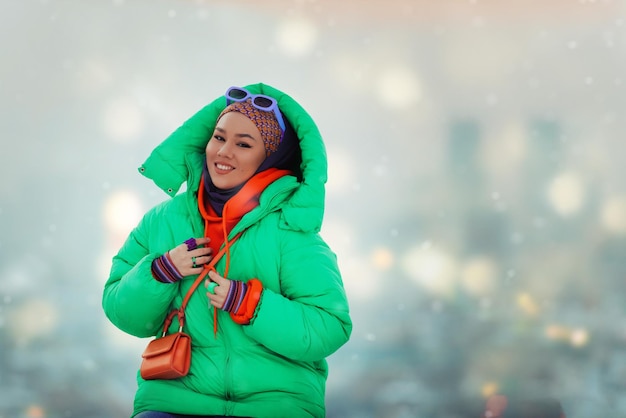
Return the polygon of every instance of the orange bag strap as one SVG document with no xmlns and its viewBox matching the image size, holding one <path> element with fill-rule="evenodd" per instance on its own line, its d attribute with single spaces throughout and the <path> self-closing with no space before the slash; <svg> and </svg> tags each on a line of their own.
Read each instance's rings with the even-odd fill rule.
<svg viewBox="0 0 626 418">
<path fill-rule="evenodd" d="M 179 321 L 179 331 L 182 331 L 183 325 L 184 325 L 185 315 L 184 311 L 190 298 L 195 291 L 208 274 L 209 271 L 214 268 L 215 265 L 227 250 L 228 246 L 224 245 L 220 250 L 213 258 L 209 264 L 205 265 L 203 270 L 196 279 L 186 294 L 185 298 L 184 298 L 180 308 L 172 310 L 165 319 L 163 330 L 163 336 L 165 336 L 168 329 L 171 324 L 174 317 L 177 316 Z M 242 235 L 243 231 L 241 231 L 231 240 L 228 242 L 231 244 L 237 240 Z"/>
</svg>

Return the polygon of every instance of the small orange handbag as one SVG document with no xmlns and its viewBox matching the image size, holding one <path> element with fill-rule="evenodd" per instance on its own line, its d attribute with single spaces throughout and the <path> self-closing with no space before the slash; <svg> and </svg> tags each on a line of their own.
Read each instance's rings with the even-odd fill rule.
<svg viewBox="0 0 626 418">
<path fill-rule="evenodd" d="M 191 296 L 228 247 L 223 247 L 220 251 L 203 270 L 188 291 L 182 303 L 180 308 L 172 310 L 166 318 L 164 323 L 162 336 L 152 339 L 142 354 L 143 359 L 140 368 L 140 375 L 144 380 L 163 379 L 175 379 L 187 375 L 191 362 L 191 337 L 182 331 L 185 321 L 185 315 L 184 311 Z M 166 335 L 174 316 L 178 316 L 179 326 L 178 332 Z M 242 233 L 238 233 L 228 244 L 232 244 Z"/>
<path fill-rule="evenodd" d="M 191 337 L 185 333 L 181 331 L 184 324 L 184 315 L 181 310 L 173 310 L 168 316 L 164 324 L 164 329 L 162 337 L 152 340 L 148 345 L 142 354 L 143 360 L 140 369 L 141 378 L 148 380 L 155 379 L 175 379 L 186 375 L 189 370 L 191 359 Z M 167 330 L 173 319 L 177 314 L 180 325 L 178 332 L 166 335 Z"/>
</svg>

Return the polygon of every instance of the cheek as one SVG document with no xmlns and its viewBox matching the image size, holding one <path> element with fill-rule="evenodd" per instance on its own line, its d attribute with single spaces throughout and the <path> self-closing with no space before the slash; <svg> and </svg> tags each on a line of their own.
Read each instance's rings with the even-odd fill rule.
<svg viewBox="0 0 626 418">
<path fill-rule="evenodd" d="M 207 156 L 215 154 L 217 148 L 214 141 L 210 141 L 205 148 L 205 152 Z"/>
<path fill-rule="evenodd" d="M 265 159 L 265 152 L 264 152 L 260 155 L 255 157 L 253 162 L 250 164 L 254 166 L 254 171 L 256 171 L 261 165 Z"/>
</svg>

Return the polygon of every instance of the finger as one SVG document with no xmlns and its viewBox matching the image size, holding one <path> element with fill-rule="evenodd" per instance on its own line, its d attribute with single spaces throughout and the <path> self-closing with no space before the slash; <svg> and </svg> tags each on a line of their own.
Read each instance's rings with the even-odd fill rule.
<svg viewBox="0 0 626 418">
<path fill-rule="evenodd" d="M 191 256 L 190 258 L 189 256 L 190 264 L 190 268 L 195 271 L 195 270 L 200 269 L 203 267 L 203 263 L 201 259 L 201 257 L 195 256 Z"/>
<path fill-rule="evenodd" d="M 222 283 L 224 279 L 213 269 L 211 270 L 210 270 L 208 274 L 210 279 L 215 282 L 219 285 Z"/>
<path fill-rule="evenodd" d="M 210 242 L 210 238 L 206 237 L 202 237 L 200 238 L 196 238 L 196 243 L 199 245 L 204 245 L 209 243 Z"/>
<path fill-rule="evenodd" d="M 227 283 L 226 286 L 214 286 L 214 293 L 211 292 L 211 287 L 209 287 L 209 291 L 206 293 L 209 299 L 213 305 L 221 309 L 223 306 L 227 296 L 229 290 L 227 286 L 230 283 Z M 212 285 L 217 285 L 214 281 Z"/>
<path fill-rule="evenodd" d="M 223 301 L 216 299 L 214 295 L 209 294 L 209 299 L 210 305 L 211 305 L 219 309 L 221 309 L 223 306 Z M 214 297 L 211 297 L 212 296 Z"/>
<path fill-rule="evenodd" d="M 188 270 L 190 270 L 190 274 L 188 275 L 197 275 L 201 274 L 203 270 L 203 266 L 202 266 L 194 268 L 192 267 Z"/>
<path fill-rule="evenodd" d="M 191 251 L 197 248 L 199 244 L 198 243 L 196 238 L 192 237 L 190 237 L 182 243 L 187 251 Z"/>
<path fill-rule="evenodd" d="M 187 267 L 191 275 L 192 274 L 200 274 L 198 273 L 202 271 L 203 266 L 197 259 L 195 260 L 189 260 L 187 263 Z"/>
<path fill-rule="evenodd" d="M 207 291 L 207 296 L 211 305 L 215 306 L 221 309 L 225 300 L 225 296 L 221 295 L 217 293 L 211 293 L 211 291 Z M 215 292 L 219 291 L 219 286 L 215 287 Z M 215 284 L 214 281 L 213 284 Z"/>
<path fill-rule="evenodd" d="M 205 256 L 211 254 L 212 254 L 213 250 L 209 247 L 201 247 L 194 250 L 188 252 L 189 255 L 198 257 L 201 256 Z"/>
</svg>

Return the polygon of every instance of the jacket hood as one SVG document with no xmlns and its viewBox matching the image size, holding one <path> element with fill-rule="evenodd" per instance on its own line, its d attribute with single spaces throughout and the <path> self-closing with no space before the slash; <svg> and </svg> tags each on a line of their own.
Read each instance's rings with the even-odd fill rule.
<svg viewBox="0 0 626 418">
<path fill-rule="evenodd" d="M 320 232 L 324 211 L 325 185 L 327 178 L 327 164 L 326 151 L 320 132 L 310 115 L 290 96 L 269 85 L 258 83 L 242 87 L 254 94 L 264 94 L 275 98 L 282 114 L 291 124 L 298 138 L 302 154 L 301 172 L 303 177 L 298 186 L 282 207 L 281 223 L 282 227 L 295 230 Z M 187 182 L 187 189 L 197 188 L 200 175 L 199 168 L 194 164 L 190 165 L 188 161 L 197 161 L 199 154 L 204 155 L 206 145 L 214 130 L 217 118 L 226 105 L 225 97 L 221 96 L 204 107 L 185 122 L 152 151 L 150 155 L 139 168 L 140 173 L 151 180 L 171 197 L 177 194 L 183 183 Z"/>
</svg>

